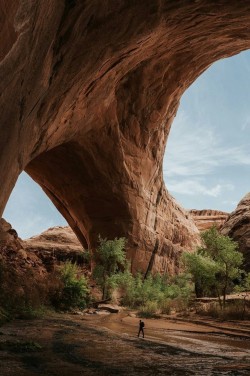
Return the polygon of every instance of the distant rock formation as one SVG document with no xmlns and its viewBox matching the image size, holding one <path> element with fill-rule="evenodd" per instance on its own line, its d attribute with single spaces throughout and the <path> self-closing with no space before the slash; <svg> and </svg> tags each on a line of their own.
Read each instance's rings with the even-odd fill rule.
<svg viewBox="0 0 250 376">
<path fill-rule="evenodd" d="M 231 213 L 226 221 L 222 227 L 221 232 L 222 234 L 227 235 L 239 243 L 239 250 L 243 253 L 244 257 L 244 266 L 246 270 L 250 272 L 250 193 L 247 193 L 242 199 L 239 203 L 235 210 Z"/>
<path fill-rule="evenodd" d="M 23 241 L 24 247 L 38 256 L 42 260 L 48 271 L 51 271 L 57 263 L 68 261 L 75 262 L 78 264 L 83 264 L 88 262 L 86 255 L 84 251 L 83 247 L 70 227 L 66 226 L 63 227 L 59 226 L 56 227 L 50 228 L 39 235 L 34 236 L 28 239 Z"/>
<path fill-rule="evenodd" d="M 81 252 L 83 249 L 83 247 L 76 236 L 72 229 L 68 226 L 56 226 L 46 230 L 40 234 L 23 241 L 25 247 L 30 250 L 51 250 L 69 252 L 73 251 L 77 252 Z"/>
<path fill-rule="evenodd" d="M 189 211 L 189 212 L 193 218 L 196 225 L 200 232 L 208 229 L 212 227 L 214 225 L 219 229 L 221 228 L 227 219 L 229 215 L 229 213 L 221 211 L 208 209 L 200 210 L 193 209 Z"/>
</svg>

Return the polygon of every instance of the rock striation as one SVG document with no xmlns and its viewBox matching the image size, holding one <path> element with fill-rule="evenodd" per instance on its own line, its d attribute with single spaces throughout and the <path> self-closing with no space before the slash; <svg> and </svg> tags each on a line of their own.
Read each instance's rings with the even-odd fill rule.
<svg viewBox="0 0 250 376">
<path fill-rule="evenodd" d="M 199 230 L 199 231 L 203 231 L 207 230 L 213 226 L 215 226 L 219 229 L 221 228 L 227 219 L 229 215 L 229 213 L 221 211 L 208 209 L 200 210 L 193 209 L 188 212 L 190 213 L 193 218 L 196 225 Z"/>
<path fill-rule="evenodd" d="M 235 210 L 231 213 L 226 221 L 222 227 L 221 232 L 222 234 L 227 235 L 239 243 L 239 250 L 243 253 L 244 257 L 244 266 L 247 271 L 250 272 L 250 193 L 247 193 L 242 199 L 239 203 Z"/>
<path fill-rule="evenodd" d="M 172 273 L 178 270 L 178 255 L 184 250 L 191 250 L 198 241 L 198 231 L 190 215 L 175 202 L 166 189 L 163 181 L 162 162 L 168 135 L 182 95 L 201 73 L 217 60 L 234 55 L 250 47 L 250 3 L 244 0 L 232 1 L 179 1 L 123 0 L 91 1 L 69 0 L 0 0 L 0 29 L 4 37 L 0 47 L 0 175 L 1 181 L 0 216 L 19 175 L 24 170 L 39 184 L 67 221 L 84 247 L 95 248 L 99 233 L 104 237 L 124 236 L 128 239 L 127 250 L 134 270 L 139 269 L 146 273 L 151 270 Z"/>
<path fill-rule="evenodd" d="M 40 234 L 23 241 L 25 248 L 32 250 L 36 249 L 37 250 L 52 250 L 62 252 L 72 252 L 70 251 L 78 252 L 82 252 L 83 248 L 81 244 L 76 236 L 70 227 L 66 226 L 57 226 L 48 229 Z"/>
<path fill-rule="evenodd" d="M 84 250 L 81 244 L 74 233 L 70 227 L 66 226 L 58 226 L 56 227 L 50 228 L 39 235 L 35 236 L 23 241 L 23 246 L 29 251 L 38 256 L 46 267 L 48 271 L 53 270 L 56 264 L 63 262 L 70 261 L 79 265 L 88 264 L 89 258 L 87 254 Z"/>
</svg>

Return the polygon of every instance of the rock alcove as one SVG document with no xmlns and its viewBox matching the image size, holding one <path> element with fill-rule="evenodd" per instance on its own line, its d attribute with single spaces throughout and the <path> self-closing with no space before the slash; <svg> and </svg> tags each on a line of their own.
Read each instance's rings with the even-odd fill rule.
<svg viewBox="0 0 250 376">
<path fill-rule="evenodd" d="M 182 94 L 199 75 L 219 58 L 228 57 L 250 48 L 250 1 L 244 1 L 132 1 L 68 1 L 58 0 L 32 1 L 0 0 L 2 42 L 0 46 L 0 143 L 1 151 L 0 166 L 1 186 L 0 207 L 1 215 L 20 172 L 25 170 L 42 188 L 68 222 L 84 246 L 95 247 L 98 233 L 110 237 L 125 235 L 128 239 L 128 255 L 132 261 L 132 267 L 146 271 L 151 269 L 172 272 L 178 269 L 178 255 L 184 249 L 190 249 L 198 240 L 198 232 L 191 218 L 169 195 L 164 185 L 162 173 L 162 161 L 168 134 Z"/>
</svg>

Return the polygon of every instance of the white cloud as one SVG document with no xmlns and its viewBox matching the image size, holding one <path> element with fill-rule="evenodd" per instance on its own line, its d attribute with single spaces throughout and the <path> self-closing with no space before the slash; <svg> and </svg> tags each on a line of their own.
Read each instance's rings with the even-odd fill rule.
<svg viewBox="0 0 250 376">
<path fill-rule="evenodd" d="M 249 145 L 235 146 L 224 144 L 222 140 L 217 136 L 214 129 L 207 124 L 193 124 L 183 111 L 177 117 L 169 136 L 169 141 L 166 148 L 166 153 L 164 159 L 164 175 L 167 179 L 177 177 L 186 177 L 203 176 L 215 172 L 217 168 L 224 167 L 242 165 L 250 165 Z"/>
<path fill-rule="evenodd" d="M 233 190 L 234 186 L 230 184 L 216 184 L 215 186 L 209 187 L 208 187 L 197 180 L 185 180 L 185 179 L 181 181 L 170 181 L 168 184 L 168 189 L 172 192 L 191 196 L 198 195 L 217 197 L 223 193 L 227 190 Z"/>
<path fill-rule="evenodd" d="M 244 131 L 250 128 L 250 115 L 248 116 L 247 116 L 241 127 L 241 130 Z"/>
</svg>

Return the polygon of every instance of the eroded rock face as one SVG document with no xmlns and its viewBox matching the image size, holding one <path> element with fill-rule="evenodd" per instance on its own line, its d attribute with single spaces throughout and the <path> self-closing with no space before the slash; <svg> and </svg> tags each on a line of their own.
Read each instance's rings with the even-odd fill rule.
<svg viewBox="0 0 250 376">
<path fill-rule="evenodd" d="M 203 231 L 207 230 L 213 226 L 215 226 L 219 229 L 221 228 L 227 219 L 229 215 L 229 213 L 221 211 L 215 210 L 206 209 L 204 210 L 199 210 L 193 209 L 188 212 L 190 213 L 193 218 L 196 225 L 199 230 L 199 231 Z"/>
<path fill-rule="evenodd" d="M 36 236 L 34 236 L 22 242 L 25 248 L 38 256 L 46 267 L 48 271 L 53 270 L 56 264 L 63 262 L 70 261 L 79 265 L 87 264 L 88 260 L 86 256 L 84 256 L 84 250 L 81 244 L 74 233 L 70 227 L 66 226 L 57 226 L 49 229 Z"/>
<path fill-rule="evenodd" d="M 223 226 L 221 230 L 221 234 L 227 235 L 239 243 L 239 250 L 243 253 L 244 257 L 244 266 L 247 271 L 250 271 L 250 193 L 248 193 L 240 202 L 236 208 L 229 216 L 227 220 Z"/>
<path fill-rule="evenodd" d="M 11 278 L 21 279 L 29 279 L 33 283 L 37 283 L 42 280 L 47 276 L 46 270 L 39 257 L 25 248 L 23 241 L 18 237 L 17 232 L 13 229 L 11 225 L 2 218 L 0 221 L 0 266 L 6 268 L 9 274 L 9 281 L 11 284 Z M 22 293 L 22 287 L 18 286 L 20 289 L 20 293 Z M 11 277 L 11 272 L 13 274 Z"/>
<path fill-rule="evenodd" d="M 0 248 L 11 249 L 18 251 L 23 248 L 22 240 L 18 237 L 16 230 L 12 228 L 11 224 L 6 221 L 2 218 L 0 220 Z"/>
<path fill-rule="evenodd" d="M 124 236 L 128 238 L 127 249 L 134 269 L 174 272 L 178 269 L 178 254 L 184 249 L 191 249 L 198 241 L 198 230 L 188 213 L 175 203 L 163 184 L 162 163 L 167 138 L 183 92 L 200 74 L 216 60 L 236 54 L 250 47 L 250 3 L 244 0 L 215 2 L 207 1 L 187 1 L 183 2 L 142 0 L 73 1 L 51 0 L 38 1 L 28 0 L 0 0 L 1 24 L 0 29 L 4 36 L 4 43 L 0 45 L 0 148 L 1 152 L 0 165 L 1 190 L 0 203 L 0 215 L 3 210 L 19 175 L 24 169 L 40 185 L 66 219 L 84 247 L 95 247 L 98 233 L 109 238 Z"/>
<path fill-rule="evenodd" d="M 55 251 L 59 250 L 67 252 L 71 251 L 80 252 L 83 250 L 83 247 L 70 227 L 66 226 L 58 226 L 56 227 L 52 227 L 38 235 L 32 237 L 28 239 L 23 241 L 24 246 L 28 249 L 32 249 L 55 250 Z"/>
</svg>

